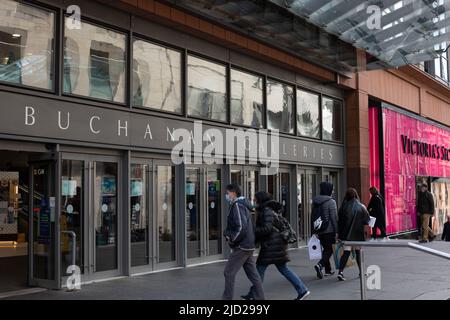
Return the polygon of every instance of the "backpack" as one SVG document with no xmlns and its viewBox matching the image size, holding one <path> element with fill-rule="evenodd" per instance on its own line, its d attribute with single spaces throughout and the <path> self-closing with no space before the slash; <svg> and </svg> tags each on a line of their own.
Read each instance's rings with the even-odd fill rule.
<svg viewBox="0 0 450 320">
<path fill-rule="evenodd" d="M 329 221 L 325 216 L 324 210 L 322 210 L 323 205 L 331 199 L 330 199 L 318 205 L 314 204 L 313 206 L 311 218 L 311 230 L 313 234 L 317 234 L 326 230 L 329 224 Z"/>
<path fill-rule="evenodd" d="M 290 244 L 297 242 L 297 237 L 296 233 L 293 229 L 289 222 L 281 213 L 282 212 L 274 212 L 275 216 L 274 214 L 273 226 L 277 232 L 279 232 L 282 237 L 284 241 Z"/>
</svg>

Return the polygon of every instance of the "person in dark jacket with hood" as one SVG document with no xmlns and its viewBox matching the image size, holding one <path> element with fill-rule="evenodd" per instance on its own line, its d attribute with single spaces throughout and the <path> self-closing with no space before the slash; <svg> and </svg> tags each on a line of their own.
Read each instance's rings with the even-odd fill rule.
<svg viewBox="0 0 450 320">
<path fill-rule="evenodd" d="M 356 190 L 352 188 L 349 188 L 346 193 L 343 203 L 338 212 L 338 235 L 339 241 L 366 241 L 365 227 L 369 224 L 370 218 L 369 214 L 365 206 L 360 203 L 358 194 Z M 338 276 L 338 280 L 345 281 L 343 271 L 346 265 L 352 249 L 355 250 L 357 263 L 360 270 L 360 276 L 362 272 L 360 262 L 360 247 L 344 246 L 344 252 L 340 260 L 340 263 Z"/>
<path fill-rule="evenodd" d="M 253 255 L 255 248 L 255 235 L 251 215 L 248 210 L 244 201 L 238 199 L 241 195 L 241 190 L 239 186 L 235 184 L 231 184 L 226 187 L 226 198 L 230 204 L 227 219 L 227 225 L 224 236 L 231 249 L 231 253 L 229 257 L 224 271 L 225 283 L 225 289 L 223 295 L 223 300 L 232 300 L 234 293 L 235 277 L 242 266 L 248 278 L 254 287 L 254 294 L 255 300 L 264 300 L 264 295 L 261 277 L 256 268 L 255 260 Z"/>
<path fill-rule="evenodd" d="M 444 225 L 443 232 L 441 238 L 441 240 L 448 242 L 450 242 L 450 215 L 447 216 L 447 221 Z"/>
<path fill-rule="evenodd" d="M 380 229 L 380 238 L 386 238 L 386 229 L 385 216 L 384 201 L 377 188 L 373 186 L 368 190 L 371 194 L 371 198 L 367 208 L 370 215 L 376 218 L 375 224 L 372 230 L 372 238 L 376 240 L 377 234 L 377 229 Z"/>
<path fill-rule="evenodd" d="M 260 244 L 260 251 L 256 262 L 258 271 L 262 280 L 264 279 L 265 272 L 268 266 L 274 264 L 278 270 L 293 286 L 297 292 L 297 298 L 294 300 L 304 300 L 310 293 L 308 289 L 297 275 L 288 268 L 287 263 L 289 260 L 288 251 L 288 245 L 278 230 L 274 226 L 274 219 L 276 214 L 281 214 L 282 209 L 282 205 L 274 200 L 265 192 L 258 192 L 255 194 L 257 218 L 255 232 L 256 242 Z M 254 286 L 247 295 L 241 297 L 247 301 L 253 299 L 254 293 Z"/>
<path fill-rule="evenodd" d="M 326 229 L 318 233 L 318 235 L 322 248 L 322 258 L 314 268 L 319 279 L 322 279 L 324 275 L 329 277 L 335 273 L 331 270 L 330 258 L 334 252 L 332 247 L 336 240 L 338 228 L 337 227 L 337 206 L 335 200 L 331 197 L 333 190 L 333 185 L 328 182 L 320 182 L 320 195 L 313 199 L 313 205 L 323 212 L 326 221 L 328 221 L 328 225 Z M 323 272 L 323 268 L 325 268 L 325 273 Z"/>
</svg>

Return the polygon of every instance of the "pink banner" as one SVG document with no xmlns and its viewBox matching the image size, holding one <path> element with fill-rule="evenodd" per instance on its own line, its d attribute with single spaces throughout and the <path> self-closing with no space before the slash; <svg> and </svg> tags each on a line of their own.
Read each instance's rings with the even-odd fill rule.
<svg viewBox="0 0 450 320">
<path fill-rule="evenodd" d="M 416 201 L 416 176 L 450 178 L 450 131 L 434 126 L 388 109 L 383 108 L 382 112 L 384 136 L 385 188 L 386 215 L 387 233 L 392 234 L 417 228 Z M 371 183 L 376 183 L 379 177 L 378 168 L 378 160 L 375 160 L 375 153 L 371 149 Z M 373 111 L 369 113 L 370 127 L 376 126 L 376 113 Z M 371 134 L 376 134 L 376 130 L 370 128 L 371 138 L 371 143 L 374 138 Z"/>
</svg>

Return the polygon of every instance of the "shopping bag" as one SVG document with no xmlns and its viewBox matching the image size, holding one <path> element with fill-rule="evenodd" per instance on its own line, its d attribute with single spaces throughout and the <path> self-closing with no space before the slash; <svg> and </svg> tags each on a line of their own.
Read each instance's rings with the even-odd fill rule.
<svg viewBox="0 0 450 320">
<path fill-rule="evenodd" d="M 340 242 L 336 244 L 333 244 L 333 256 L 336 269 L 339 269 L 340 263 L 340 259 L 344 252 L 344 243 Z M 346 267 L 350 267 L 356 264 L 356 255 L 354 251 L 355 250 L 352 250 L 350 255 L 346 264 Z"/>
<path fill-rule="evenodd" d="M 372 216 L 370 216 L 370 220 L 369 223 L 368 223 L 371 228 L 374 228 L 376 222 L 376 218 Z"/>
<path fill-rule="evenodd" d="M 321 245 L 320 241 L 316 235 L 314 233 L 308 242 L 308 246 L 309 258 L 311 260 L 319 260 L 322 258 L 322 254 Z"/>
</svg>

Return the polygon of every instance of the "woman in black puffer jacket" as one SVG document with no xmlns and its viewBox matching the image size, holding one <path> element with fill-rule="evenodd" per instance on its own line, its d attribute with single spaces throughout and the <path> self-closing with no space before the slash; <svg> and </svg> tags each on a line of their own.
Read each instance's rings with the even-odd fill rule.
<svg viewBox="0 0 450 320">
<path fill-rule="evenodd" d="M 290 260 L 288 254 L 288 245 L 279 232 L 274 228 L 273 224 L 276 212 L 281 212 L 281 204 L 271 199 L 269 195 L 265 192 L 258 192 L 255 194 L 256 206 L 256 223 L 255 234 L 256 242 L 260 244 L 260 249 L 256 264 L 262 281 L 264 280 L 264 275 L 266 270 L 269 265 L 274 264 L 278 270 L 294 287 L 298 295 L 296 300 L 302 300 L 307 297 L 310 293 L 299 277 L 287 267 L 287 262 Z M 247 295 L 241 297 L 250 301 L 253 297 L 253 286 Z"/>
</svg>

